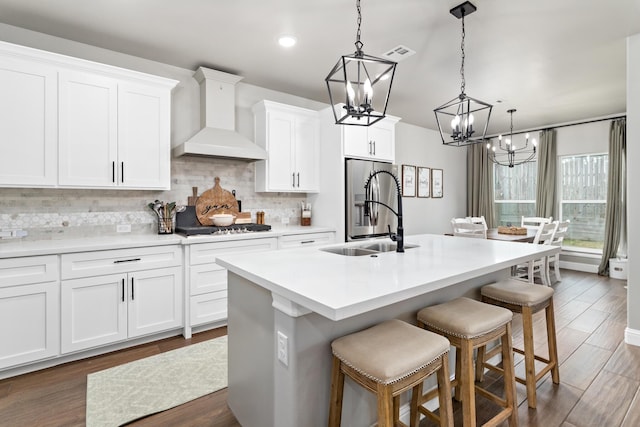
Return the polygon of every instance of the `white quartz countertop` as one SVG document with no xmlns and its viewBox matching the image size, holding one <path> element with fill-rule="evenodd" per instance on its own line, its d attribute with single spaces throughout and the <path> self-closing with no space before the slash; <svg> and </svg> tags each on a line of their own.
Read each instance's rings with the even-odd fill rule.
<svg viewBox="0 0 640 427">
<path fill-rule="evenodd" d="M 274 237 L 290 235 L 336 231 L 333 229 L 324 227 L 296 226 L 274 228 L 271 231 L 222 235 L 215 235 L 193 236 L 187 237 L 177 234 L 164 235 L 150 234 L 135 235 L 125 234 L 113 236 L 101 236 L 81 238 L 65 238 L 45 240 L 26 240 L 20 239 L 0 240 L 0 259 L 18 257 L 69 253 L 102 250 L 120 249 L 179 244 L 188 245 L 192 244 Z"/>
<path fill-rule="evenodd" d="M 332 320 L 340 320 L 376 309 L 470 279 L 501 270 L 522 262 L 559 252 L 561 248 L 553 246 L 436 235 L 418 235 L 405 237 L 406 244 L 419 244 L 417 248 L 406 249 L 404 253 L 388 252 L 370 256 L 345 256 L 323 251 L 316 247 L 266 252 L 259 257 L 236 254 L 220 255 L 215 262 L 231 271 L 270 291 L 279 299 L 283 298 Z M 357 246 L 363 242 L 355 242 L 346 245 Z M 324 245 L 328 247 L 345 245 Z"/>
</svg>

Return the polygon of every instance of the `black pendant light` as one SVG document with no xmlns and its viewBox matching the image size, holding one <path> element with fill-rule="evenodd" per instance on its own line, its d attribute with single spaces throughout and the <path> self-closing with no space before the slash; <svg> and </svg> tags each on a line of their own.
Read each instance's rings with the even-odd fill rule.
<svg viewBox="0 0 640 427">
<path fill-rule="evenodd" d="M 526 133 L 524 145 L 518 147 L 513 139 L 513 114 L 517 109 L 509 109 L 507 112 L 511 115 L 510 126 L 510 136 L 503 141 L 502 135 L 499 135 L 497 143 L 487 142 L 488 157 L 493 163 L 504 166 L 513 167 L 527 162 L 534 161 L 536 157 L 536 149 L 537 143 L 534 137 L 529 147 L 529 133 Z"/>
<path fill-rule="evenodd" d="M 461 80 L 460 95 L 434 110 L 443 145 L 466 146 L 484 141 L 492 108 L 492 105 L 468 96 L 465 92 L 465 78 L 464 74 L 465 52 L 465 26 L 464 22 L 465 16 L 476 11 L 476 7 L 471 2 L 467 1 L 450 10 L 450 13 L 462 21 L 461 62 L 460 74 Z"/>
<path fill-rule="evenodd" d="M 342 56 L 325 79 L 327 86 L 336 124 L 369 126 L 385 117 L 390 92 L 397 62 L 368 55 L 362 50 L 363 44 L 360 39 L 361 33 L 361 13 L 360 0 L 356 1 L 358 17 L 357 21 L 356 52 L 352 54 Z"/>
</svg>

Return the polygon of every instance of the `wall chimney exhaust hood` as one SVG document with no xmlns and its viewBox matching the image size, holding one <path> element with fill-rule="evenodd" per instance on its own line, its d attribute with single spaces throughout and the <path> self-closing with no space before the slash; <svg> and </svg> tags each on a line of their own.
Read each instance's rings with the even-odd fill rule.
<svg viewBox="0 0 640 427">
<path fill-rule="evenodd" d="M 241 134 L 235 131 L 235 85 L 242 77 L 207 68 L 201 67 L 195 72 L 194 77 L 200 85 L 200 113 L 202 129 L 188 140 L 172 149 L 175 157 L 186 155 L 238 159 L 249 161 L 262 160 L 267 158 L 266 151 Z"/>
</svg>

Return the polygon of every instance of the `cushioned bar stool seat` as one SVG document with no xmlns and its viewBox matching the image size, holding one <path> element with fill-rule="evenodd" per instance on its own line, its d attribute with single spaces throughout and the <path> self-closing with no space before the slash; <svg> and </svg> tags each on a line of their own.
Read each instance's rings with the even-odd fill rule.
<svg viewBox="0 0 640 427">
<path fill-rule="evenodd" d="M 411 412 L 411 427 L 418 427 L 419 417 L 416 404 L 417 399 L 416 392 L 420 390 L 426 378 L 436 372 L 440 397 L 440 413 L 438 418 L 441 426 L 453 427 L 453 422 L 448 363 L 449 341 L 443 337 L 426 331 L 402 321 L 393 319 L 364 330 L 337 339 L 332 342 L 333 360 L 331 394 L 329 413 L 329 427 L 340 426 L 342 411 L 342 400 L 345 374 L 361 386 L 377 395 L 378 419 L 378 427 L 391 427 L 405 424 L 399 423 L 399 396 L 406 391 L 413 388 Z"/>
<path fill-rule="evenodd" d="M 417 313 L 418 325 L 428 330 L 445 336 L 456 349 L 456 367 L 455 378 L 452 384 L 455 388 L 455 398 L 462 401 L 463 423 L 464 427 L 472 427 L 476 425 L 475 393 L 478 393 L 501 406 L 502 410 L 484 425 L 495 426 L 508 419 L 510 427 L 517 426 L 517 415 L 511 332 L 512 312 L 506 309 L 487 304 L 467 298 L 458 298 L 445 303 L 424 308 Z M 501 339 L 501 349 L 504 360 L 504 398 L 500 397 L 474 385 L 473 350 L 499 338 Z M 427 393 L 418 403 L 430 398 Z"/>
<path fill-rule="evenodd" d="M 551 370 L 552 382 L 559 385 L 559 374 L 553 300 L 554 290 L 549 287 L 526 283 L 515 279 L 507 279 L 502 281 L 482 287 L 481 292 L 483 301 L 490 304 L 506 308 L 513 312 L 522 314 L 523 324 L 524 349 L 515 348 L 512 350 L 525 356 L 525 378 L 516 377 L 516 381 L 526 385 L 528 404 L 530 408 L 536 408 L 536 383 Z M 533 314 L 545 308 L 548 350 L 550 354 L 548 359 L 535 354 L 533 336 Z M 478 356 L 478 368 L 476 378 L 481 381 L 484 367 L 500 372 L 500 368 L 485 362 L 497 353 L 493 352 L 486 353 L 482 350 Z M 535 366 L 536 360 L 544 363 L 544 367 L 536 374 Z"/>
</svg>

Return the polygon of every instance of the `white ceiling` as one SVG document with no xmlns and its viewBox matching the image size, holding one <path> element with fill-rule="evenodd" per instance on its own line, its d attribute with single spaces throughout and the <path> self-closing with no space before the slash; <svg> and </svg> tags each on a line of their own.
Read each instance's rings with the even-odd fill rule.
<svg viewBox="0 0 640 427">
<path fill-rule="evenodd" d="M 202 65 L 244 76 L 244 82 L 328 103 L 324 79 L 339 57 L 355 50 L 356 0 L 54 0 L 0 0 L 0 22 L 193 70 Z M 506 111 L 515 106 L 514 129 L 520 130 L 623 113 L 626 109 L 626 37 L 640 32 L 640 0 L 472 0 L 478 10 L 465 18 L 466 34 L 466 94 L 494 105 L 489 133 L 503 132 L 508 129 L 509 117 Z M 377 56 L 400 44 L 417 51 L 415 55 L 399 63 L 387 112 L 402 118 L 406 122 L 435 129 L 433 109 L 459 94 L 461 22 L 448 11 L 463 0 L 362 0 L 362 38 L 365 53 Z M 294 34 L 299 42 L 293 49 L 283 49 L 277 45 L 278 35 Z"/>
</svg>

